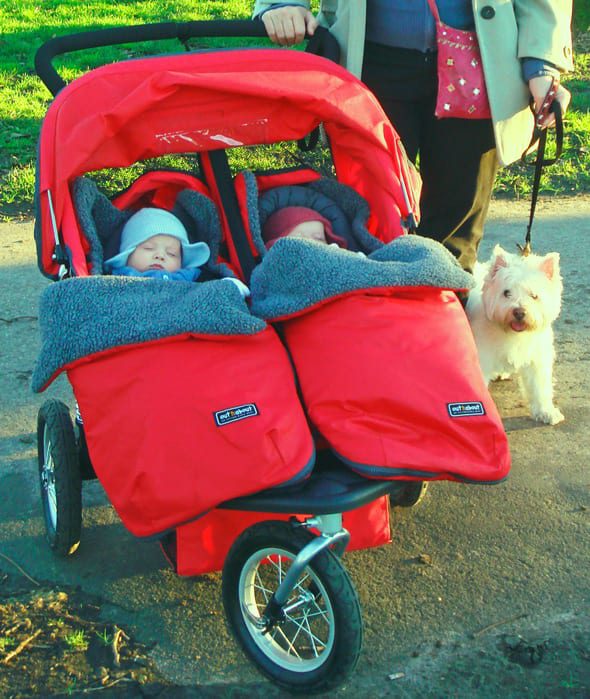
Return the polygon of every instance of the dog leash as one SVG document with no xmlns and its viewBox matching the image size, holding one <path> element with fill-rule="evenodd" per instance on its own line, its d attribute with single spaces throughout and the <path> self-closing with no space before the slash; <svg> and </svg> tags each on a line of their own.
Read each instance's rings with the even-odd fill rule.
<svg viewBox="0 0 590 699">
<path fill-rule="evenodd" d="M 534 167 L 534 171 L 531 206 L 524 247 L 517 243 L 521 256 L 527 256 L 532 253 L 531 240 L 531 233 L 538 197 L 542 168 L 553 164 L 561 157 L 563 145 L 563 123 L 561 105 L 555 99 L 559 83 L 559 78 L 553 77 L 551 85 L 541 106 L 535 116 L 535 125 L 531 142 L 523 155 L 523 160 L 531 147 L 538 139 L 538 145 Z M 552 112 L 555 117 L 555 131 L 556 135 L 555 156 L 549 159 L 544 158 L 547 135 L 547 128 L 539 128 L 544 120 Z"/>
</svg>

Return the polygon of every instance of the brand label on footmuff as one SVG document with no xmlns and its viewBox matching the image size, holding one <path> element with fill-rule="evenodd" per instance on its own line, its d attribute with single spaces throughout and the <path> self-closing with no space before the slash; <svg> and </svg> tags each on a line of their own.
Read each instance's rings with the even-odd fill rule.
<svg viewBox="0 0 590 699">
<path fill-rule="evenodd" d="M 258 409 L 256 405 L 252 403 L 242 405 L 217 411 L 214 414 L 215 421 L 217 426 L 221 427 L 227 424 L 259 415 Z"/>
<path fill-rule="evenodd" d="M 482 403 L 478 401 L 471 401 L 469 402 L 459 402 L 447 404 L 449 416 L 453 418 L 461 417 L 478 416 L 476 415 L 482 416 L 486 414 Z"/>
</svg>

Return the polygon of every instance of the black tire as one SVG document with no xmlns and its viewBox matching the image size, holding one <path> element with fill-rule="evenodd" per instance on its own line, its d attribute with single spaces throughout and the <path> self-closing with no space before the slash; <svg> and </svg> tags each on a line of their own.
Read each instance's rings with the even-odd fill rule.
<svg viewBox="0 0 590 699">
<path fill-rule="evenodd" d="M 312 694 L 326 691 L 344 682 L 354 669 L 361 651 L 363 630 L 359 601 L 349 576 L 337 556 L 328 549 L 316 555 L 304 570 L 287 605 L 307 595 L 307 601 L 287 615 L 287 619 L 265 634 L 256 627 L 253 618 L 260 618 L 270 596 L 278 588 L 279 564 L 283 574 L 289 561 L 314 537 L 308 532 L 284 522 L 262 522 L 247 529 L 234 543 L 226 559 L 222 580 L 223 602 L 229 624 L 245 653 L 258 669 L 275 683 L 293 693 Z M 287 645 L 286 638 L 291 639 L 293 646 Z M 306 633 L 310 644 L 305 644 Z"/>
<path fill-rule="evenodd" d="M 79 469 L 81 478 L 83 480 L 95 480 L 97 477 L 90 459 L 83 425 L 76 422 L 74 424 L 74 432 L 77 448 Z"/>
<path fill-rule="evenodd" d="M 66 556 L 73 554 L 78 547 L 80 540 L 82 512 L 81 495 L 82 488 L 77 448 L 73 427 L 68 408 L 64 403 L 56 400 L 49 400 L 43 404 L 38 414 L 37 434 L 38 446 L 38 461 L 42 502 L 47 539 L 52 549 L 57 555 Z"/>
<path fill-rule="evenodd" d="M 391 503 L 393 507 L 413 507 L 419 504 L 423 500 L 426 495 L 428 487 L 428 481 L 408 481 L 402 492 L 396 495 L 395 499 L 390 499 Z"/>
</svg>

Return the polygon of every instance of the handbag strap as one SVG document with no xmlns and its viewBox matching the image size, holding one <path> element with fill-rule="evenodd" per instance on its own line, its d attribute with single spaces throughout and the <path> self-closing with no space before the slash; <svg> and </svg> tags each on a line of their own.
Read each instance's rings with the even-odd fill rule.
<svg viewBox="0 0 590 699">
<path fill-rule="evenodd" d="M 516 244 L 524 257 L 532 252 L 531 241 L 531 233 L 539 192 L 541 175 L 543 167 L 554 164 L 561 156 L 563 147 L 563 122 L 561 106 L 554 98 L 559 80 L 555 78 L 541 107 L 535 117 L 535 127 L 531 144 L 538 140 L 538 147 L 534 166 L 534 170 L 531 205 L 528 225 L 526 230 L 524 246 Z M 547 128 L 540 130 L 537 126 L 549 112 L 555 115 L 555 131 L 556 135 L 555 156 L 549 159 L 544 158 L 547 135 Z"/>
<path fill-rule="evenodd" d="M 436 23 L 440 23 L 440 17 L 437 5 L 436 4 L 435 0 L 427 0 L 430 7 L 432 13 L 435 19 Z"/>
</svg>

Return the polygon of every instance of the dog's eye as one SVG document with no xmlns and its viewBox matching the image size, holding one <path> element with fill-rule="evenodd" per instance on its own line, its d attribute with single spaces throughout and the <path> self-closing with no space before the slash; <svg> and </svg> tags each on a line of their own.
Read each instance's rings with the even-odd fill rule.
<svg viewBox="0 0 590 699">
<path fill-rule="evenodd" d="M 505 298 L 509 298 L 511 295 L 511 291 L 509 289 L 505 289 L 507 290 L 504 290 L 503 295 Z"/>
</svg>

